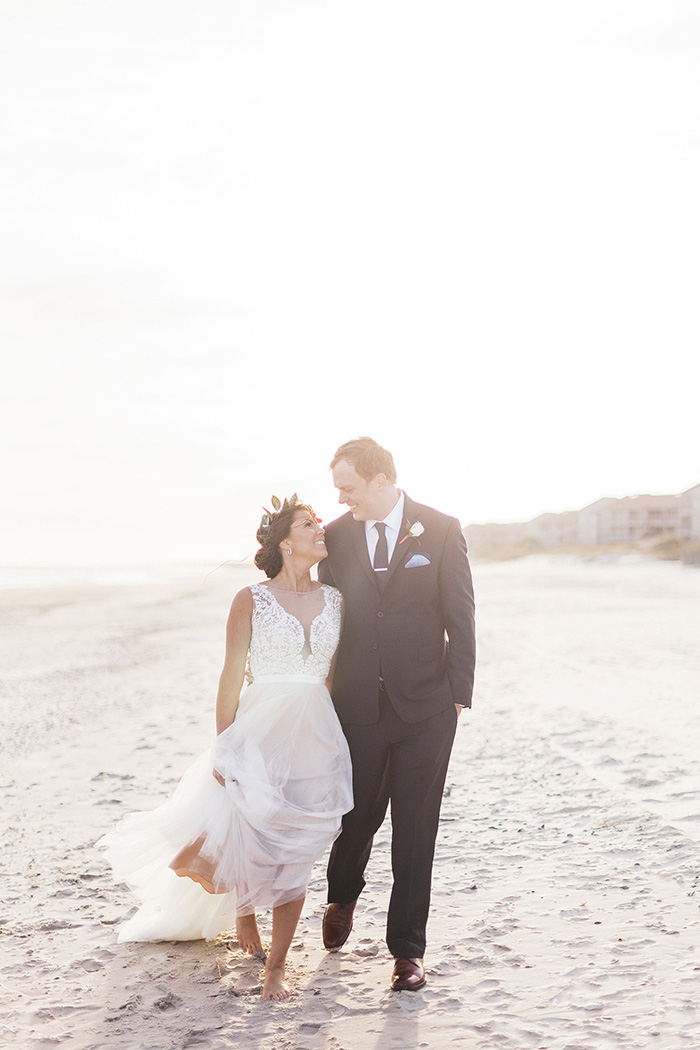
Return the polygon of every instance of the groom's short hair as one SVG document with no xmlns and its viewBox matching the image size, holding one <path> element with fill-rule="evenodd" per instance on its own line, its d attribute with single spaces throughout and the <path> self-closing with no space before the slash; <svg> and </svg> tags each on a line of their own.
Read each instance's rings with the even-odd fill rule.
<svg viewBox="0 0 700 1050">
<path fill-rule="evenodd" d="M 364 480 L 370 481 L 380 473 L 384 474 L 391 483 L 396 483 L 397 477 L 396 470 L 392 454 L 369 437 L 361 437 L 347 442 L 339 447 L 335 453 L 330 465 L 332 470 L 342 460 L 350 464 Z"/>
</svg>

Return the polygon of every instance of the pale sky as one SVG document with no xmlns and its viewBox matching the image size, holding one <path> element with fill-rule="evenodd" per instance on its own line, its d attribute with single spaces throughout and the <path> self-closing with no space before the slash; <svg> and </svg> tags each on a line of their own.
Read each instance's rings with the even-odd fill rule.
<svg viewBox="0 0 700 1050">
<path fill-rule="evenodd" d="M 699 482 L 700 8 L 691 0 L 493 0 L 342 0 L 83 0 L 0 0 L 1 266 L 4 293 L 1 390 L 3 540 L 0 562 L 33 564 L 185 558 L 216 562 L 251 551 L 262 504 L 296 490 L 327 520 L 337 512 L 327 463 L 338 443 L 368 433 L 393 450 L 402 484 L 412 497 L 471 521 L 528 519 L 543 511 L 574 509 L 604 495 L 680 491 Z"/>
</svg>

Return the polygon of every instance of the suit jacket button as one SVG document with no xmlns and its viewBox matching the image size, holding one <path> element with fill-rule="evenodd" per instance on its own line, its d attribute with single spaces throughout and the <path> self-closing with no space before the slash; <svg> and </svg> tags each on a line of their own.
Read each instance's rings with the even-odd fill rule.
<svg viewBox="0 0 700 1050">
<path fill-rule="evenodd" d="M 378 618 L 382 618 L 384 615 L 385 614 L 381 611 L 380 610 L 377 614 Z"/>
<path fill-rule="evenodd" d="M 376 643 L 372 645 L 373 650 L 378 650 L 379 647 L 377 643 Z"/>
</svg>

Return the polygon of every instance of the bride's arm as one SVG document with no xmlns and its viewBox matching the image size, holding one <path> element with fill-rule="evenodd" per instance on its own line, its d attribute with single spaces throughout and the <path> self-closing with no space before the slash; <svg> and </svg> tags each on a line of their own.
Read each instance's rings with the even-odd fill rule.
<svg viewBox="0 0 700 1050">
<path fill-rule="evenodd" d="M 219 682 L 216 706 L 216 725 L 217 735 L 229 727 L 234 721 L 238 707 L 245 672 L 246 660 L 250 642 L 253 601 L 250 589 L 245 587 L 235 597 L 232 603 L 227 623 L 225 660 Z"/>
</svg>

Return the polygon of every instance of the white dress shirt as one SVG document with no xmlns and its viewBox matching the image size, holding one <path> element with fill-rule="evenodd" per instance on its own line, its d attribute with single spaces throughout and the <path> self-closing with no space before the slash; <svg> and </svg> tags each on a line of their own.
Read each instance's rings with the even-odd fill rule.
<svg viewBox="0 0 700 1050">
<path fill-rule="evenodd" d="M 404 494 L 402 490 L 398 490 L 400 495 L 394 507 L 383 520 L 386 527 L 386 534 L 388 553 L 388 560 L 390 564 L 404 519 Z M 374 561 L 374 557 L 379 536 L 378 531 L 374 527 L 378 520 L 374 519 L 365 521 L 366 540 L 371 565 Z"/>
</svg>

